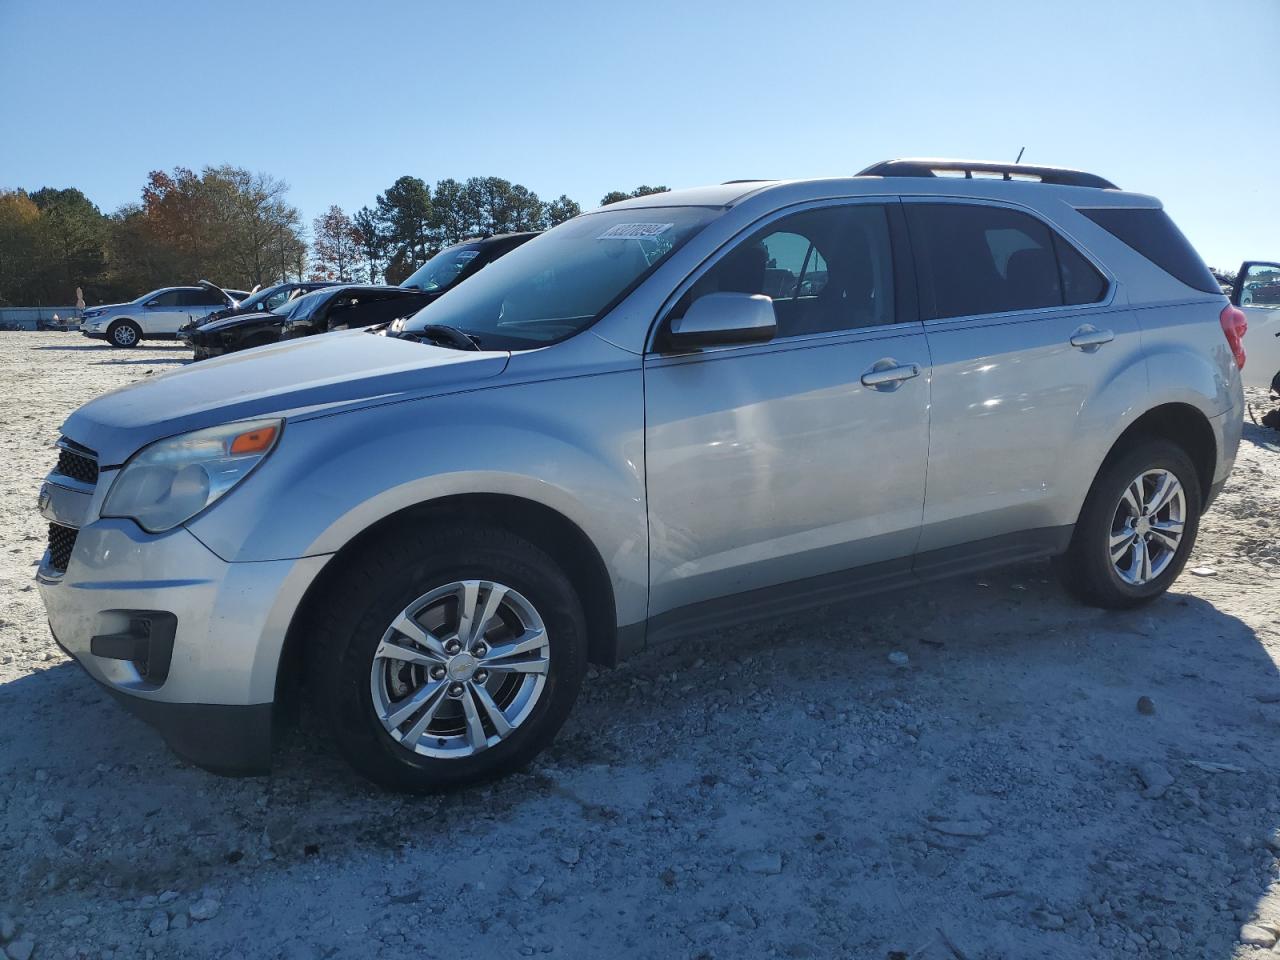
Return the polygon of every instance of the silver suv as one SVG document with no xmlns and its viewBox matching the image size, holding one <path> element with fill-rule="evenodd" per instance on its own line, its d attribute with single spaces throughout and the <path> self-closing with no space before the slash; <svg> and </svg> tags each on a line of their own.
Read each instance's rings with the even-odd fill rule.
<svg viewBox="0 0 1280 960">
<path fill-rule="evenodd" d="M 1228 478 L 1242 430 L 1242 319 L 1157 201 L 1072 170 L 939 161 L 888 161 L 849 179 L 738 182 L 640 198 L 577 217 L 527 243 L 408 319 L 383 330 L 342 332 L 267 347 L 182 369 L 94 400 L 66 420 L 57 466 L 40 493 L 50 539 L 37 576 L 55 638 L 98 681 L 159 728 L 176 752 L 215 771 L 252 772 L 268 768 L 276 709 L 300 693 L 331 743 L 363 774 L 394 789 L 429 790 L 490 777 L 530 761 L 551 739 L 571 709 L 589 662 L 606 665 L 676 634 L 1000 564 L 1053 556 L 1068 588 L 1084 602 L 1119 609 L 1152 600 L 1169 588 L 1191 550 L 1200 516 Z"/>
<path fill-rule="evenodd" d="M 105 340 L 115 347 L 134 347 L 143 339 L 176 339 L 182 326 L 201 319 L 216 311 L 235 308 L 249 294 L 243 291 L 224 290 L 206 280 L 195 286 L 159 288 L 128 303 L 104 305 L 84 311 L 80 330 L 86 337 Z"/>
</svg>

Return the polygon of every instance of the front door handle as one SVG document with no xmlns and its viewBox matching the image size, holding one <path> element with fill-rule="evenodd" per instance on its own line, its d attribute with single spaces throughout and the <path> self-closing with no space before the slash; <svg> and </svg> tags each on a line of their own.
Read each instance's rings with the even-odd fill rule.
<svg viewBox="0 0 1280 960">
<path fill-rule="evenodd" d="M 877 388 L 884 387 L 893 388 L 897 383 L 917 377 L 921 374 L 921 368 L 919 364 L 913 363 L 900 364 L 891 358 L 885 358 L 877 362 L 861 376 L 861 383 L 865 386 Z"/>
<path fill-rule="evenodd" d="M 1101 330 L 1089 324 L 1084 324 L 1071 334 L 1070 341 L 1072 346 L 1085 350 L 1095 350 L 1099 347 L 1114 340 L 1115 336 L 1112 330 Z"/>
</svg>

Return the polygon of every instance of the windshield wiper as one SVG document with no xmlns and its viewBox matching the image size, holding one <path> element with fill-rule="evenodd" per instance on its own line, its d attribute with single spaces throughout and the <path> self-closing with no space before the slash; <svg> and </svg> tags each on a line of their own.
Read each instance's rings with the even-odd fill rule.
<svg viewBox="0 0 1280 960">
<path fill-rule="evenodd" d="M 420 336 L 433 341 L 462 350 L 475 351 L 481 351 L 478 339 L 457 328 L 443 324 L 428 324 L 420 328 L 406 333 L 415 336 Z"/>
</svg>

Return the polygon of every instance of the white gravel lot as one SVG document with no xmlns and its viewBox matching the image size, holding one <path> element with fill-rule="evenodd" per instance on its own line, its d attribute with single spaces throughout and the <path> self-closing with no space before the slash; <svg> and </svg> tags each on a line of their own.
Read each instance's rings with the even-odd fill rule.
<svg viewBox="0 0 1280 960">
<path fill-rule="evenodd" d="M 153 732 L 112 703 L 51 641 L 32 578 L 45 533 L 34 502 L 64 416 L 99 392 L 171 369 L 188 354 L 175 345 L 116 351 L 69 334 L 0 333 L 0 497 L 0 941 L 9 957 L 421 958 L 602 957 L 1026 958 L 1267 956 L 1280 928 L 1280 772 L 1275 749 L 1280 726 L 1280 434 L 1247 423 L 1234 477 L 1203 525 L 1194 567 L 1211 567 L 1216 576 L 1185 575 L 1167 597 L 1138 612 L 1112 615 L 1075 605 L 1038 564 L 831 608 L 799 625 L 783 620 L 698 638 L 594 677 L 555 747 L 525 775 L 442 798 L 412 799 L 376 792 L 298 733 L 285 745 L 272 778 L 223 780 L 177 761 Z"/>
</svg>

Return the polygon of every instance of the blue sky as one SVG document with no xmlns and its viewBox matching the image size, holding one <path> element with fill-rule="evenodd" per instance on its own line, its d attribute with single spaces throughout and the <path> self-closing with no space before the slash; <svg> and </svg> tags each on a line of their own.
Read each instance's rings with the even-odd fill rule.
<svg viewBox="0 0 1280 960">
<path fill-rule="evenodd" d="M 1023 145 L 1026 161 L 1078 167 L 1102 174 L 1126 188 L 1156 194 L 1212 265 L 1232 268 L 1244 257 L 1280 258 L 1280 0 L 1149 0 L 836 2 L 558 2 L 265 2 L 0 0 L 0 187 L 77 186 L 107 212 L 137 198 L 149 169 L 231 163 L 283 177 L 308 221 L 333 202 L 353 212 L 405 172 L 428 180 L 493 174 L 523 183 L 547 199 L 566 193 L 590 209 L 609 190 L 656 182 L 678 187 L 738 178 L 843 175 L 890 156 L 1012 159 Z"/>
</svg>

